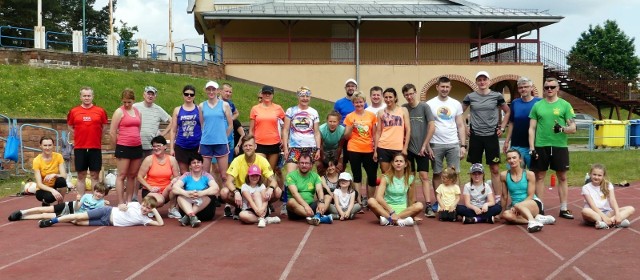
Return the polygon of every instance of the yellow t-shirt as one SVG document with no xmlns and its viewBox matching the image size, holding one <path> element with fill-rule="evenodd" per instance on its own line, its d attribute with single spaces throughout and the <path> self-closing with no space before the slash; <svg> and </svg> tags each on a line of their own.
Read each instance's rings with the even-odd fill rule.
<svg viewBox="0 0 640 280">
<path fill-rule="evenodd" d="M 52 152 L 52 159 L 49 161 L 45 161 L 40 153 L 37 157 L 33 159 L 33 171 L 39 170 L 40 172 L 42 183 L 50 187 L 53 187 L 55 183 L 55 179 L 47 181 L 43 181 L 46 175 L 53 174 L 59 174 L 59 166 L 64 163 L 64 159 L 60 153 Z"/>
<path fill-rule="evenodd" d="M 240 188 L 245 183 L 245 179 L 248 173 L 249 166 L 250 164 L 246 162 L 245 154 L 242 154 L 234 159 L 230 165 L 227 170 L 227 174 L 233 176 L 235 179 L 235 184 L 236 188 Z M 253 164 L 257 165 L 261 169 L 263 179 L 266 179 L 270 177 L 274 174 L 267 159 L 261 156 L 256 154 L 255 159 Z"/>
</svg>

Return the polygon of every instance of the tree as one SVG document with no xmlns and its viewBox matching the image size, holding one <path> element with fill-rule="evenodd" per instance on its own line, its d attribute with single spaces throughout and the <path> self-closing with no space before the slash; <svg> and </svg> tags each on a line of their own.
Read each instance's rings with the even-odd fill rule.
<svg viewBox="0 0 640 280">
<path fill-rule="evenodd" d="M 121 27 L 116 27 L 115 30 L 118 34 L 120 38 L 121 54 L 128 57 L 131 56 L 137 56 L 137 50 L 131 49 L 137 45 L 133 40 L 134 33 L 139 31 L 137 26 L 128 27 L 126 22 L 120 21 Z"/>
<path fill-rule="evenodd" d="M 603 26 L 597 25 L 593 28 L 590 24 L 588 31 L 583 32 L 578 40 L 571 50 L 568 57 L 568 63 L 570 66 L 570 72 L 574 75 L 586 76 L 590 79 L 636 79 L 640 71 L 640 59 L 635 55 L 634 38 L 630 38 L 620 29 L 615 21 L 607 20 Z"/>
<path fill-rule="evenodd" d="M 75 30 L 82 30 L 82 20 L 83 0 L 58 0 L 54 1 L 42 0 L 42 21 L 48 33 L 47 40 L 60 43 L 50 43 L 49 47 L 58 48 L 70 49 L 71 33 Z M 37 0 L 0 0 L 0 25 L 31 29 L 37 25 Z M 85 15 L 86 35 L 89 40 L 89 51 L 96 52 L 106 52 L 104 39 L 109 32 L 109 9 L 108 4 L 98 10 L 94 10 L 96 0 L 85 0 L 86 4 Z M 28 39 L 33 39 L 33 32 L 16 29 L 3 30 L 2 44 L 16 43 L 12 46 L 33 47 L 33 42 Z M 10 36 L 24 38 L 20 40 L 6 38 L 3 36 Z M 114 12 L 117 5 L 117 0 L 113 0 Z M 101 45 L 92 48 L 91 45 Z M 64 35 L 54 33 L 64 33 Z"/>
</svg>

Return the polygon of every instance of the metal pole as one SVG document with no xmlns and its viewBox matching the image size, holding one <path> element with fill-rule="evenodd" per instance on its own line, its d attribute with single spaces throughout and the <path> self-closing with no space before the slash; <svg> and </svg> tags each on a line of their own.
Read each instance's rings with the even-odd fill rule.
<svg viewBox="0 0 640 280">
<path fill-rule="evenodd" d="M 38 12 L 37 10 L 38 16 L 38 27 L 41 27 L 42 25 L 42 0 L 38 0 L 37 6 Z"/>
<path fill-rule="evenodd" d="M 114 30 L 113 25 L 113 1 L 111 0 L 109 0 L 109 19 L 110 31 L 110 35 L 113 35 Z"/>
<path fill-rule="evenodd" d="M 83 3 L 82 10 L 82 24 L 83 32 L 82 30 L 83 42 L 83 53 L 86 53 L 87 49 L 86 40 L 86 0 L 82 0 L 82 5 Z"/>
<path fill-rule="evenodd" d="M 171 46 L 173 45 L 172 36 L 172 0 L 169 0 L 169 42 Z"/>
</svg>

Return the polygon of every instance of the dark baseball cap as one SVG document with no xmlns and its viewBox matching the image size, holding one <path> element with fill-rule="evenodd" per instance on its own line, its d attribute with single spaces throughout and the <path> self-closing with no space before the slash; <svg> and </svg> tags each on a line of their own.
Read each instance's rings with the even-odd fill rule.
<svg viewBox="0 0 640 280">
<path fill-rule="evenodd" d="M 267 92 L 273 94 L 274 92 L 274 88 L 272 86 L 266 85 L 264 87 L 263 85 L 261 92 L 263 93 Z"/>
</svg>

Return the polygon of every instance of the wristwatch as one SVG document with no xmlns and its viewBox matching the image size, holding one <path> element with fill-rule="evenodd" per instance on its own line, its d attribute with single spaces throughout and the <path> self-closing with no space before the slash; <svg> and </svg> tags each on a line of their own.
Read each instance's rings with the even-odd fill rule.
<svg viewBox="0 0 640 280">
<path fill-rule="evenodd" d="M 500 128 L 501 132 L 505 132 L 506 128 Z"/>
</svg>

